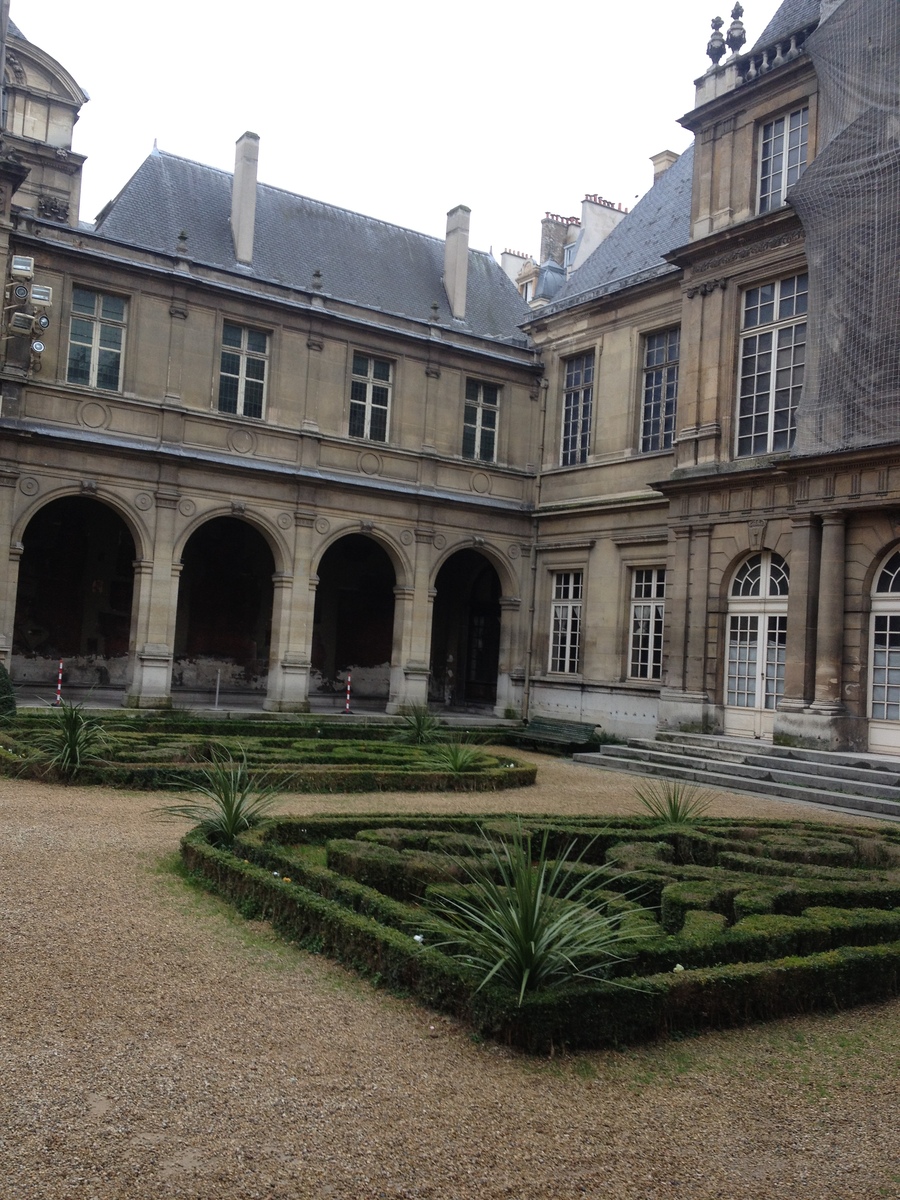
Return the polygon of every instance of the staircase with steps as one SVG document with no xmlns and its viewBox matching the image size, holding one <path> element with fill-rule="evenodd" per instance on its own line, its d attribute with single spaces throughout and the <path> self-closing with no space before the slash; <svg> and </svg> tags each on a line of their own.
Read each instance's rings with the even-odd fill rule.
<svg viewBox="0 0 900 1200">
<path fill-rule="evenodd" d="M 654 739 L 631 739 L 625 744 L 605 744 L 600 751 L 574 754 L 575 761 L 599 767 L 687 781 L 716 790 L 734 790 L 774 797 L 827 805 L 846 810 L 900 818 L 900 758 L 848 752 L 832 752 L 775 745 L 770 742 L 712 735 L 661 733 Z"/>
</svg>

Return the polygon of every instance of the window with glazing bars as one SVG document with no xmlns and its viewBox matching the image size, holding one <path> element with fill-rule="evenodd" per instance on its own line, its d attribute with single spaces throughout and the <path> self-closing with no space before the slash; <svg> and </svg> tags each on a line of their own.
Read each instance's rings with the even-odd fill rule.
<svg viewBox="0 0 900 1200">
<path fill-rule="evenodd" d="M 758 213 L 763 214 L 784 204 L 788 188 L 799 179 L 807 164 L 809 109 L 805 106 L 799 109 L 764 124 L 760 131 L 759 157 L 760 167 L 758 194 Z"/>
<path fill-rule="evenodd" d="M 805 363 L 808 276 L 801 274 L 750 289 L 744 294 L 742 327 L 736 451 L 737 456 L 757 455 L 790 449 L 795 431 L 795 414 L 803 383 Z"/>
<path fill-rule="evenodd" d="M 225 321 L 223 325 L 218 402 L 218 411 L 257 419 L 262 418 L 265 396 L 269 338 L 266 332 Z"/>
<path fill-rule="evenodd" d="M 561 448 L 561 464 L 565 466 L 586 462 L 590 447 L 594 366 L 594 353 L 590 352 L 565 361 L 564 403 Z"/>
<path fill-rule="evenodd" d="M 641 451 L 645 453 L 671 449 L 675 424 L 678 384 L 680 341 L 680 328 L 674 328 L 647 336 L 645 340 L 641 437 Z"/>
<path fill-rule="evenodd" d="M 72 295 L 67 371 L 67 382 L 117 392 L 121 386 L 121 372 L 126 320 L 126 303 L 123 298 L 75 286 Z"/>
<path fill-rule="evenodd" d="M 392 365 L 391 361 L 359 353 L 353 353 L 349 431 L 350 436 L 381 442 L 387 442 L 392 379 Z"/>
<path fill-rule="evenodd" d="M 578 673 L 580 666 L 583 582 L 583 572 L 579 571 L 557 572 L 553 577 L 553 595 L 549 671 L 556 673 Z"/>
<path fill-rule="evenodd" d="M 462 457 L 488 462 L 496 461 L 496 441 L 498 417 L 499 387 L 495 384 L 467 378 L 466 386 L 462 446 Z"/>
<path fill-rule="evenodd" d="M 629 676 L 637 679 L 660 680 L 662 675 L 662 659 L 664 624 L 665 568 L 641 568 L 633 570 L 630 621 Z"/>
</svg>

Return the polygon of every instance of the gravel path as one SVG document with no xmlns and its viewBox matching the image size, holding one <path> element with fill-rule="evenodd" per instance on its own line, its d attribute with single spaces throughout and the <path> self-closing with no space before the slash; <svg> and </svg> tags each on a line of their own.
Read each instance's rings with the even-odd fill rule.
<svg viewBox="0 0 900 1200">
<path fill-rule="evenodd" d="M 148 818 L 151 796 L 0 780 L 0 1199 L 7 1200 L 141 1200 L 159 1197 L 229 1200 L 306 1198 L 442 1200 L 566 1200 L 582 1196 L 607 1200 L 769 1200 L 865 1200 L 900 1196 L 900 1136 L 897 1119 L 900 1002 L 615 1053 L 536 1061 L 472 1039 L 451 1021 L 373 989 L 334 964 L 281 945 L 263 925 L 238 920 L 221 904 L 188 888 L 160 863 L 175 850 L 182 826 Z M 287 811 L 544 811 L 590 813 L 634 811 L 630 778 L 535 755 L 541 766 L 537 788 L 488 796 L 296 797 L 284 804 Z M 721 815 L 845 818 L 806 806 L 723 795 L 714 810 Z"/>
</svg>

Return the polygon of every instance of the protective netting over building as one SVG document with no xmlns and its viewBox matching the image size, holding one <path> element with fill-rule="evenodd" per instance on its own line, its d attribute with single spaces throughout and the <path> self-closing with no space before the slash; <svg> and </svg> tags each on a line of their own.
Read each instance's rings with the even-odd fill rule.
<svg viewBox="0 0 900 1200">
<path fill-rule="evenodd" d="M 818 75 L 818 143 L 816 157 L 788 196 L 804 225 L 810 280 L 810 349 L 803 394 L 798 409 L 794 453 L 807 454 L 900 441 L 900 303 L 898 299 L 898 265 L 900 261 L 900 0 L 825 0 L 821 24 L 805 43 Z"/>
</svg>

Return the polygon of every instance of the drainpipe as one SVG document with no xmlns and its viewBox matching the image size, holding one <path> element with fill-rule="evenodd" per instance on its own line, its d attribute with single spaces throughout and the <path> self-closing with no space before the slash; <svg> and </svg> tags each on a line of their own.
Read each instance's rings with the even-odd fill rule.
<svg viewBox="0 0 900 1200">
<path fill-rule="evenodd" d="M 537 545 L 539 533 L 539 517 L 536 513 L 540 506 L 545 442 L 547 401 L 549 382 L 545 376 L 541 381 L 540 439 L 538 465 L 535 483 L 535 515 L 532 519 L 532 534 L 530 552 L 530 592 L 528 612 L 528 638 L 525 668 L 525 679 L 523 691 L 523 720 L 527 722 L 529 718 L 532 668 L 534 656 L 535 617 L 536 613 Z"/>
</svg>

